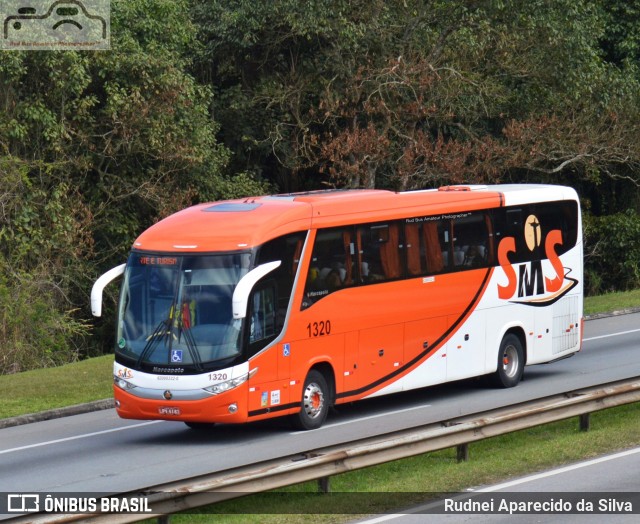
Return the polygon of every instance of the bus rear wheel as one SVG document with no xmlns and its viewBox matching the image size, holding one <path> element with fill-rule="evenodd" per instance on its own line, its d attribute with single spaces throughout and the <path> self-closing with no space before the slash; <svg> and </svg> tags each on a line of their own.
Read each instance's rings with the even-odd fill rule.
<svg viewBox="0 0 640 524">
<path fill-rule="evenodd" d="M 524 351 L 520 340 L 514 333 L 509 333 L 503 339 L 501 343 L 498 355 L 498 363 L 497 370 L 493 377 L 493 381 L 496 386 L 504 388 L 508 388 L 516 386 L 521 379 L 524 369 Z"/>
<path fill-rule="evenodd" d="M 306 377 L 303 388 L 300 411 L 292 417 L 292 422 L 295 428 L 302 430 L 309 430 L 316 429 L 322 426 L 327 416 L 330 404 L 330 394 L 327 382 L 323 374 L 316 370 L 311 370 Z"/>
</svg>

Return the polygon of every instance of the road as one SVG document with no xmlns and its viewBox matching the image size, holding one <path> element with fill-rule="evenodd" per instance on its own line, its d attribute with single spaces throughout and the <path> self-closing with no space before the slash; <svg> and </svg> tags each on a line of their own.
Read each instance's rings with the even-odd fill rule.
<svg viewBox="0 0 640 524">
<path fill-rule="evenodd" d="M 441 504 L 432 502 L 406 509 L 402 513 L 378 516 L 357 521 L 358 524 L 422 524 L 427 518 L 430 523 L 441 524 L 500 524 L 508 522 L 549 524 L 559 522 L 566 524 L 581 524 L 585 522 L 629 523 L 637 522 L 640 511 L 640 447 L 627 450 L 514 479 L 498 484 L 470 490 L 468 494 L 454 495 L 450 500 L 462 505 L 465 500 L 488 503 L 495 513 L 464 513 L 464 505 L 456 506 L 450 501 L 449 511 Z M 509 504 L 536 500 L 549 503 L 556 513 L 508 515 Z M 500 514 L 501 504 L 505 514 Z M 438 514 L 429 514 L 437 510 Z"/>
<path fill-rule="evenodd" d="M 640 314 L 629 314 L 586 322 L 584 350 L 575 357 L 551 364 L 527 368 L 524 381 L 518 387 L 508 390 L 488 389 L 479 381 L 468 381 L 410 392 L 342 407 L 331 415 L 325 426 L 312 432 L 292 432 L 284 419 L 240 426 L 219 426 L 208 432 L 196 432 L 177 422 L 148 422 L 120 420 L 113 410 L 109 410 L 3 429 L 0 434 L 0 492 L 32 491 L 53 492 L 100 492 L 105 493 L 131 491 L 170 481 L 298 453 L 404 428 L 447 419 L 579 388 L 640 375 Z"/>
</svg>

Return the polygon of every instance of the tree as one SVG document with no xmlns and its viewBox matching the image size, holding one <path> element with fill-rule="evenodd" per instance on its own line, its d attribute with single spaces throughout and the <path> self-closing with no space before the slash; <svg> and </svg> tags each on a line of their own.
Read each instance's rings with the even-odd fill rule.
<svg viewBox="0 0 640 524">
<path fill-rule="evenodd" d="M 112 2 L 112 50 L 104 52 L 47 51 L 6 53 L 0 54 L 0 171 L 2 178 L 0 228 L 0 310 L 11 313 L 20 329 L 0 334 L 4 346 L 23 342 L 0 372 L 46 362 L 71 360 L 88 351 L 88 292 L 98 272 L 122 260 L 138 233 L 155 221 L 192 202 L 223 197 L 227 193 L 263 191 L 265 187 L 241 175 L 241 188 L 234 188 L 224 171 L 230 152 L 216 141 L 217 126 L 210 113 L 212 89 L 198 84 L 189 72 L 192 56 L 198 45 L 185 1 L 137 0 Z M 43 299 L 37 308 L 15 310 L 15 303 L 26 303 L 33 292 Z M 50 338 L 60 335 L 67 343 L 50 344 Z M 48 325 L 49 338 L 39 334 Z"/>
<path fill-rule="evenodd" d="M 632 181 L 638 158 L 635 121 L 638 113 L 638 83 L 635 76 L 606 60 L 602 47 L 611 27 L 604 3 L 565 0 L 448 2 L 335 2 L 329 7 L 323 2 L 300 3 L 292 0 L 219 2 L 202 0 L 194 2 L 194 14 L 206 48 L 198 64 L 199 77 L 212 85 L 218 94 L 214 102 L 221 125 L 221 138 L 235 153 L 234 161 L 243 168 L 263 173 L 285 189 L 320 185 L 410 188 L 465 181 L 548 180 L 591 184 L 619 178 Z"/>
</svg>

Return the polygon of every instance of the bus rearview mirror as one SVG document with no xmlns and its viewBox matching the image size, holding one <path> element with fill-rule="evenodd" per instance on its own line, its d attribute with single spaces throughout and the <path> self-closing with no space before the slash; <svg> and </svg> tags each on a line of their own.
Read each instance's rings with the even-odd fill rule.
<svg viewBox="0 0 640 524">
<path fill-rule="evenodd" d="M 113 268 L 105 273 L 97 279 L 92 288 L 91 295 L 91 306 L 92 314 L 96 317 L 100 317 L 102 312 L 102 299 L 103 289 L 112 281 L 123 274 L 125 269 L 125 265 L 124 263 Z"/>
<path fill-rule="evenodd" d="M 241 319 L 246 317 L 249 296 L 253 288 L 258 281 L 266 275 L 280 266 L 282 261 L 273 261 L 261 265 L 255 268 L 242 277 L 235 288 L 232 299 L 233 319 Z"/>
</svg>

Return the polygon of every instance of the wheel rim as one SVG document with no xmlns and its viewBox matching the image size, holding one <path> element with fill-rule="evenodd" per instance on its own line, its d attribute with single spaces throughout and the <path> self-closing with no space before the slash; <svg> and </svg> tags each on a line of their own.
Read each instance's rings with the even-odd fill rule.
<svg viewBox="0 0 640 524">
<path fill-rule="evenodd" d="M 318 417 L 322 412 L 324 404 L 324 394 L 321 388 L 316 383 L 309 383 L 306 388 L 303 397 L 303 409 L 307 416 L 312 419 Z"/>
<path fill-rule="evenodd" d="M 506 346 L 503 355 L 503 369 L 504 373 L 507 377 L 511 378 L 515 376 L 517 372 L 519 364 L 518 359 L 518 352 L 515 346 L 510 344 L 511 345 Z"/>
</svg>

